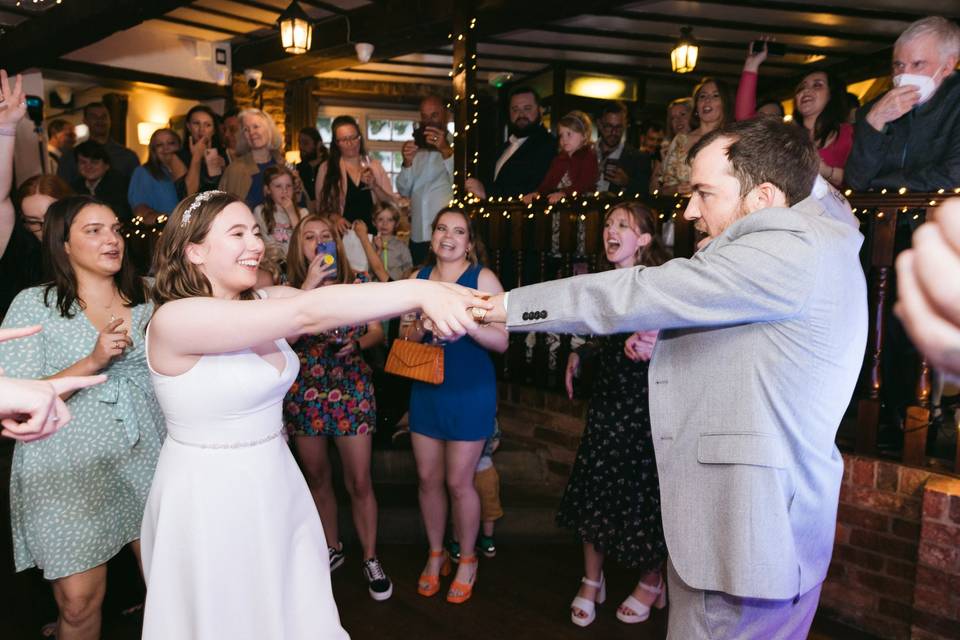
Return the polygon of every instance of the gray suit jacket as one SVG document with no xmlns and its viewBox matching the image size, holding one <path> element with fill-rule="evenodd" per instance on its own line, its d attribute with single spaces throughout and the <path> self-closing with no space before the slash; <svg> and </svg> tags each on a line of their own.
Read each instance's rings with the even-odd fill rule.
<svg viewBox="0 0 960 640">
<path fill-rule="evenodd" d="M 650 367 L 650 413 L 660 484 L 664 533 L 673 564 L 683 581 L 695 588 L 720 591 L 742 597 L 785 599 L 804 593 L 824 580 L 831 556 L 843 462 L 833 440 L 862 366 L 867 332 L 866 286 L 858 255 L 863 236 L 847 224 L 830 219 L 810 197 L 791 208 L 765 209 L 741 218 L 692 259 L 675 259 L 659 267 L 616 270 L 514 289 L 508 296 L 509 330 L 611 334 L 639 330 L 661 329 Z"/>
</svg>

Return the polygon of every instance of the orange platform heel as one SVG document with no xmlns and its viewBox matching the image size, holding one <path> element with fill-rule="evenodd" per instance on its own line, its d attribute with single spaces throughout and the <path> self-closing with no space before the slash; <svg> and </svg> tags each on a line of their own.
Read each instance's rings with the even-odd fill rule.
<svg viewBox="0 0 960 640">
<path fill-rule="evenodd" d="M 449 576 L 451 569 L 451 565 L 449 556 L 445 550 L 431 550 L 429 553 L 429 559 L 443 557 L 444 559 L 440 569 L 440 575 L 435 575 L 431 576 L 423 573 L 419 577 L 417 590 L 418 594 L 429 598 L 439 592 L 439 576 Z"/>
<path fill-rule="evenodd" d="M 472 579 L 469 583 L 465 583 L 454 580 L 451 585 L 446 598 L 447 602 L 455 604 L 462 604 L 471 598 L 476 579 L 477 570 L 475 570 Z M 469 556 L 461 555 L 460 562 L 460 566 L 472 564 L 477 564 L 477 559 L 476 555 Z"/>
</svg>

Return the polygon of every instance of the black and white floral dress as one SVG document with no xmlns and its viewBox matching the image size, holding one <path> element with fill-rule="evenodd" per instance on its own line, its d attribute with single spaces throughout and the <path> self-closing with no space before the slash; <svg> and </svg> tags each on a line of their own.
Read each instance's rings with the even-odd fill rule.
<svg viewBox="0 0 960 640">
<path fill-rule="evenodd" d="M 575 530 L 579 541 L 593 543 L 597 549 L 627 568 L 645 571 L 659 567 L 667 555 L 662 526 L 658 479 L 650 426 L 648 391 L 648 362 L 632 362 L 624 354 L 624 345 L 630 334 L 595 337 L 578 350 L 582 362 L 587 358 L 595 358 L 593 395 L 589 403 L 586 425 L 573 468 L 557 514 L 557 525 Z"/>
</svg>

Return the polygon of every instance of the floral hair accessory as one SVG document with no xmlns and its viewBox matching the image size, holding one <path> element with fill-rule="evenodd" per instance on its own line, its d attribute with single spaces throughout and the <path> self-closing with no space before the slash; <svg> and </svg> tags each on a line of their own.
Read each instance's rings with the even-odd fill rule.
<svg viewBox="0 0 960 640">
<path fill-rule="evenodd" d="M 226 192 L 218 190 L 211 190 L 198 193 L 194 200 L 184 212 L 182 216 L 180 226 L 184 227 L 189 224 L 194 211 L 202 204 L 217 195 L 226 194 Z"/>
</svg>

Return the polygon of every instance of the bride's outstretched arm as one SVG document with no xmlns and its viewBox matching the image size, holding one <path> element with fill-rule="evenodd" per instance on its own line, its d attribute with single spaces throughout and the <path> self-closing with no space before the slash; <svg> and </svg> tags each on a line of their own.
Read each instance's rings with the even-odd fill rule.
<svg viewBox="0 0 960 640">
<path fill-rule="evenodd" d="M 182 299 L 164 304 L 156 312 L 150 324 L 150 343 L 178 355 L 194 355 L 231 352 L 292 335 L 323 332 L 339 326 L 359 324 L 384 319 L 419 310 L 432 320 L 437 332 L 445 337 L 456 338 L 477 327 L 469 309 L 476 306 L 488 309 L 492 306 L 472 290 L 457 285 L 425 280 L 405 280 L 391 283 L 368 283 L 353 285 L 333 285 L 305 291 L 283 287 L 270 288 L 266 299 L 248 301 L 228 300 L 204 297 Z"/>
</svg>

